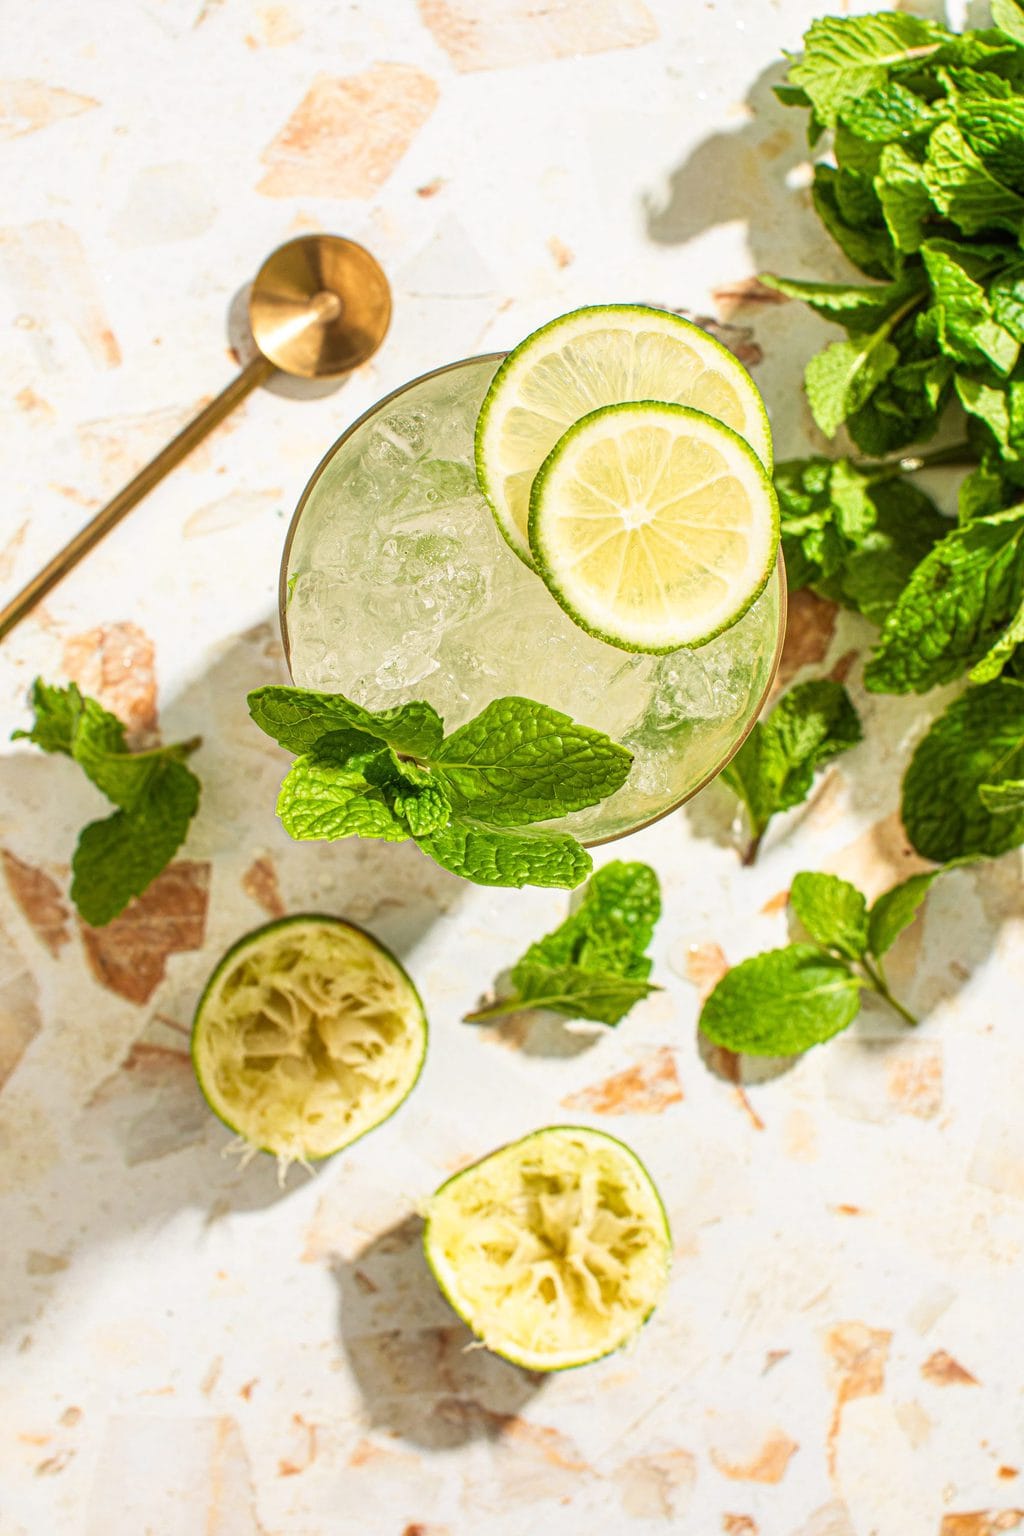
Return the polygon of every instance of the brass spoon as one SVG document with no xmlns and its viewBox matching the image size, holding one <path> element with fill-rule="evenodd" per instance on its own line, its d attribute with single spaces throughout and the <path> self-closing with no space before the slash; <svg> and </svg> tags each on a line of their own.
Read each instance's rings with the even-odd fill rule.
<svg viewBox="0 0 1024 1536">
<path fill-rule="evenodd" d="M 47 594 L 109 530 L 251 392 L 276 370 L 304 379 L 340 376 L 371 357 L 387 332 L 391 311 L 390 289 L 384 273 L 372 255 L 359 244 L 337 236 L 319 234 L 297 238 L 276 249 L 263 263 L 252 286 L 248 306 L 249 325 L 258 352 L 237 377 L 171 440 L 0 612 L 0 640 Z"/>
</svg>

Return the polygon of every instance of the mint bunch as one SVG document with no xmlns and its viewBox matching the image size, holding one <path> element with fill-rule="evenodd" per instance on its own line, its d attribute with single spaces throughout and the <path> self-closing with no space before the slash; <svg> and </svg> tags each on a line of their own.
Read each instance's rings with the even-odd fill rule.
<svg viewBox="0 0 1024 1536">
<path fill-rule="evenodd" d="M 198 738 L 144 752 L 129 752 L 122 723 L 93 699 L 83 695 L 74 683 L 65 688 L 49 686 L 37 678 L 31 693 L 36 718 L 31 729 L 13 731 L 12 739 L 25 738 L 51 753 L 63 753 L 74 759 L 97 788 L 118 808 L 112 816 L 85 826 L 73 855 L 71 897 L 83 919 L 95 927 L 109 923 L 162 872 L 182 844 L 199 803 L 200 783 L 183 761 L 200 745 Z"/>
<path fill-rule="evenodd" d="M 728 970 L 704 1003 L 699 1026 L 707 1038 L 733 1051 L 756 1055 L 782 1056 L 798 1054 L 846 1029 L 859 1013 L 862 992 L 872 991 L 911 1025 L 918 1021 L 891 993 L 885 973 L 883 957 L 916 916 L 933 882 L 946 871 L 941 868 L 910 877 L 881 895 L 870 908 L 863 894 L 852 884 L 833 875 L 807 872 L 796 875 L 790 891 L 790 905 L 809 939 L 757 955 Z"/>
<path fill-rule="evenodd" d="M 896 12 L 815 21 L 778 95 L 809 110 L 809 141 L 823 150 L 812 190 L 818 215 L 848 257 L 872 281 L 841 284 L 765 278 L 847 332 L 809 361 L 805 382 L 812 413 L 828 437 L 843 426 L 867 459 L 810 457 L 777 466 L 783 542 L 791 580 L 857 610 L 881 627 L 863 682 L 872 692 L 921 693 L 962 679 L 976 690 L 951 704 L 917 747 L 904 781 L 901 814 L 919 852 L 936 859 L 1002 852 L 1024 840 L 1024 817 L 1012 786 L 1024 776 L 1019 681 L 1024 675 L 1024 14 L 1019 0 L 995 0 L 992 28 L 954 33 L 936 22 Z M 958 520 L 952 525 L 909 478 L 924 466 L 958 461 L 972 466 L 959 492 Z M 967 442 L 931 453 L 897 456 L 935 433 L 951 408 L 967 419 Z"/>
<path fill-rule="evenodd" d="M 282 785 L 276 809 L 288 834 L 297 839 L 338 839 L 353 835 L 395 842 L 412 839 L 441 866 L 478 884 L 576 887 L 593 866 L 589 855 L 573 836 L 533 826 L 598 803 L 624 784 L 632 763 L 631 753 L 599 732 L 574 723 L 569 716 L 530 700 L 511 696 L 493 701 L 474 719 L 445 737 L 442 718 L 427 702 L 415 701 L 385 711 L 371 712 L 341 695 L 270 685 L 248 694 L 249 709 L 256 724 L 296 757 Z"/>
<path fill-rule="evenodd" d="M 823 678 L 798 685 L 782 696 L 767 718 L 755 724 L 743 745 L 722 772 L 722 780 L 744 801 L 752 836 L 742 859 L 745 864 L 753 863 L 772 816 L 800 804 L 810 791 L 816 770 L 863 739 L 859 717 L 843 684 Z"/>
<path fill-rule="evenodd" d="M 818 215 L 854 265 L 877 281 L 869 286 L 766 279 L 848 332 L 809 362 L 806 374 L 807 396 L 816 420 L 828 437 L 844 424 L 860 450 L 875 457 L 931 436 L 948 401 L 956 395 L 975 420 L 980 444 L 1019 456 L 1024 436 L 1011 410 L 1024 326 L 1024 266 L 1018 238 L 1024 225 L 1024 107 L 1018 94 L 1024 80 L 1023 11 L 1005 0 L 992 30 L 955 33 L 935 22 L 896 12 L 816 21 L 805 36 L 803 56 L 790 67 L 783 100 L 810 108 L 810 142 L 831 131 L 831 162 L 816 166 L 812 194 Z"/>
<path fill-rule="evenodd" d="M 661 911 L 660 890 L 655 871 L 643 863 L 613 861 L 592 874 L 576 907 L 559 927 L 531 945 L 514 965 L 509 976 L 511 989 L 495 1002 L 464 1017 L 467 1023 L 487 1023 L 523 1009 L 548 1009 L 572 1018 L 614 1025 L 640 1000 L 656 989 L 647 981 L 652 963 L 646 953 Z"/>
</svg>

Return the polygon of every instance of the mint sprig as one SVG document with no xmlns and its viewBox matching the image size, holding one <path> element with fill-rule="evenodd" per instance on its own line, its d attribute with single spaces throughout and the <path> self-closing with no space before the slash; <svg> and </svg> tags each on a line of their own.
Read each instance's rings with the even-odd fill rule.
<svg viewBox="0 0 1024 1536">
<path fill-rule="evenodd" d="M 336 839 L 355 835 L 397 842 L 412 839 L 443 867 L 483 885 L 574 887 L 593 867 L 589 856 L 573 836 L 534 826 L 599 802 L 624 784 L 633 761 L 628 751 L 602 734 L 536 701 L 515 697 L 494 700 L 476 717 L 446 737 L 438 712 L 421 700 L 376 713 L 338 695 L 272 685 L 249 693 L 249 708 L 255 722 L 285 748 L 298 754 L 282 785 L 276 809 L 288 834 L 297 839 Z"/>
<path fill-rule="evenodd" d="M 753 864 L 772 816 L 799 804 L 807 797 L 817 770 L 842 752 L 857 744 L 862 738 L 861 722 L 843 684 L 829 680 L 817 680 L 798 685 L 782 696 L 766 719 L 756 723 L 744 744 L 723 771 L 722 779 L 740 798 L 746 807 L 752 836 L 743 857 L 744 864 Z"/>
<path fill-rule="evenodd" d="M 699 1028 L 712 1041 L 734 1051 L 754 1055 L 784 1056 L 798 1054 L 848 1028 L 859 1012 L 863 992 L 873 992 L 908 1024 L 917 1024 L 916 1018 L 890 991 L 883 960 L 897 938 L 915 918 L 933 883 L 953 864 L 913 876 L 879 896 L 870 908 L 863 894 L 849 882 L 827 873 L 803 872 L 794 877 L 789 904 L 811 942 L 799 942 L 752 957 L 727 971 L 703 1005 Z"/>
<path fill-rule="evenodd" d="M 524 1009 L 546 1009 L 574 1018 L 614 1025 L 640 1000 L 656 989 L 647 981 L 652 963 L 646 952 L 662 908 L 657 874 L 646 864 L 615 861 L 594 872 L 577 906 L 559 927 L 531 945 L 510 971 L 508 990 L 493 1003 L 466 1015 L 466 1022 L 483 1024 Z"/>
<path fill-rule="evenodd" d="M 143 752 L 131 752 L 126 745 L 124 724 L 93 699 L 83 695 L 74 683 L 63 689 L 36 679 L 31 694 L 35 717 L 31 729 L 13 731 L 12 739 L 27 738 L 47 752 L 64 754 L 74 759 L 100 791 L 118 808 L 111 817 L 85 826 L 73 855 L 71 897 L 83 920 L 96 927 L 111 921 L 163 871 L 185 839 L 199 802 L 200 783 L 183 761 L 199 746 L 199 738 Z"/>
</svg>

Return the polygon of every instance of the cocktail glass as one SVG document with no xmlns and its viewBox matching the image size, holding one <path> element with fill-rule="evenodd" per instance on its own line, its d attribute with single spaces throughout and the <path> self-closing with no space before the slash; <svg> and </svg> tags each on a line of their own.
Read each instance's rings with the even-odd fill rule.
<svg viewBox="0 0 1024 1536">
<path fill-rule="evenodd" d="M 635 756 L 626 784 L 604 802 L 544 824 L 592 845 L 619 838 L 671 813 L 713 779 L 743 743 L 766 699 L 778 666 L 785 625 L 786 591 L 781 556 L 766 588 L 739 622 L 706 645 L 659 656 L 627 652 L 589 636 L 563 611 L 542 582 L 507 546 L 475 481 L 473 433 L 480 405 L 504 354 L 495 353 L 455 363 L 423 375 L 390 394 L 352 424 L 323 457 L 301 497 L 285 541 L 280 584 L 281 628 L 291 675 L 297 686 L 341 694 L 375 711 L 423 698 L 442 714 L 447 732 L 469 720 L 495 698 L 513 694 L 543 702 L 622 742 Z"/>
</svg>

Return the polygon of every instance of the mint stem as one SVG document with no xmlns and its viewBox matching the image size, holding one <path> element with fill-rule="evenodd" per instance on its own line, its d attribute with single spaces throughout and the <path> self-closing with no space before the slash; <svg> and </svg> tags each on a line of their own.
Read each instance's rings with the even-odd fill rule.
<svg viewBox="0 0 1024 1536">
<path fill-rule="evenodd" d="M 745 867 L 751 867 L 756 861 L 766 829 L 766 826 L 756 833 L 749 842 L 741 855 L 741 864 Z"/>
<path fill-rule="evenodd" d="M 876 961 L 877 969 L 864 957 L 860 963 L 864 973 L 874 991 L 909 1025 L 916 1026 L 919 1022 L 918 1018 L 892 994 L 885 978 L 880 961 Z"/>
<path fill-rule="evenodd" d="M 977 464 L 977 455 L 971 448 L 970 444 L 965 441 L 925 453 L 901 456 L 894 466 L 897 473 L 911 474 L 927 468 L 955 465 Z"/>
<path fill-rule="evenodd" d="M 190 755 L 202 745 L 202 736 L 195 736 L 184 741 L 173 743 L 166 746 L 157 746 L 139 751 L 126 753 L 134 760 L 138 761 L 172 755 L 179 760 Z"/>
<path fill-rule="evenodd" d="M 919 454 L 903 454 L 896 458 L 876 460 L 862 459 L 856 462 L 876 481 L 893 479 L 905 474 L 913 474 L 925 469 L 947 466 L 972 465 L 977 464 L 977 456 L 968 442 L 964 441 Z"/>
<path fill-rule="evenodd" d="M 516 993 L 510 997 L 498 1000 L 494 1003 L 484 1008 L 472 1011 L 463 1016 L 463 1022 L 474 1024 L 487 1023 L 511 1013 L 518 1011 L 524 1007 L 523 1003 Z M 530 1004 L 531 1008 L 538 1005 Z"/>
</svg>

